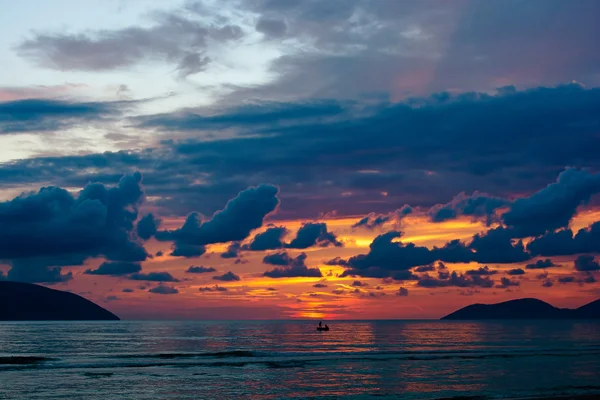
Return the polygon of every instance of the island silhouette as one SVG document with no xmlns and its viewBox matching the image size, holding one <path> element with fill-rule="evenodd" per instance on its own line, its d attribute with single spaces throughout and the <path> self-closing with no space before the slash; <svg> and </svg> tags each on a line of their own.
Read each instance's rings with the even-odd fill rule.
<svg viewBox="0 0 600 400">
<path fill-rule="evenodd" d="M 73 293 L 57 290 L 34 284 L 8 281 L 0 281 L 0 321 L 25 321 L 56 320 L 68 321 L 79 320 L 83 321 L 98 320 L 120 320 L 116 315 L 94 303 L 80 296 Z"/>
<path fill-rule="evenodd" d="M 516 319 L 600 319 L 600 299 L 587 304 L 575 309 L 558 308 L 541 300 L 533 298 L 524 298 L 493 304 L 473 304 L 460 309 L 441 318 L 443 320 L 471 320 Z"/>
</svg>

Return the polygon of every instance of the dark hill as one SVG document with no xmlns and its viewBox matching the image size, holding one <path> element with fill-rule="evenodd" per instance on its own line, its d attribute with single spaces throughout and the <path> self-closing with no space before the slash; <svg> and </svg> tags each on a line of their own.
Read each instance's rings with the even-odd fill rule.
<svg viewBox="0 0 600 400">
<path fill-rule="evenodd" d="M 17 282 L 0 281 L 0 321 L 53 320 L 119 320 L 118 317 L 105 309 L 82 297 L 72 293 L 56 290 L 32 284 Z"/>
<path fill-rule="evenodd" d="M 579 318 L 587 319 L 589 318 L 600 319 L 600 299 L 592 302 L 578 308 L 578 309 L 574 310 L 576 314 Z"/>
<path fill-rule="evenodd" d="M 561 309 L 553 306 L 540 300 L 532 298 L 525 298 L 494 304 L 473 304 L 458 310 L 442 318 L 444 320 L 479 320 L 502 319 L 600 319 L 600 299 L 576 309 Z"/>
</svg>

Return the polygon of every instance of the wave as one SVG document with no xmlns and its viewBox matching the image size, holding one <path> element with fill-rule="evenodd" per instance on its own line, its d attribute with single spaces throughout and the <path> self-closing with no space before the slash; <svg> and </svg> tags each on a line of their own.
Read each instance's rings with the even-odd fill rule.
<svg viewBox="0 0 600 400">
<path fill-rule="evenodd" d="M 231 351 L 214 352 L 192 353 L 166 353 L 144 354 L 126 354 L 114 356 L 108 356 L 111 358 L 127 359 L 142 358 L 167 359 L 199 358 L 203 357 L 224 358 L 228 358 L 232 357 L 236 358 L 243 357 L 255 357 L 260 356 L 259 354 L 251 351 L 241 350 L 235 350 Z"/>
<path fill-rule="evenodd" d="M 496 359 L 509 359 L 531 357 L 567 357 L 600 356 L 600 351 L 571 352 L 567 353 L 558 351 L 548 352 L 506 352 L 475 354 L 427 354 L 413 355 L 399 352 L 395 354 L 380 352 L 361 353 L 357 354 L 333 355 L 321 353 L 317 354 L 307 354 L 292 356 L 281 353 L 263 354 L 242 350 L 235 351 L 204 353 L 168 353 L 146 354 L 124 354 L 108 358 L 100 358 L 82 363 L 72 360 L 65 359 L 58 362 L 47 364 L 43 362 L 56 359 L 41 357 L 0 357 L 0 364 L 9 364 L 0 369 L 5 370 L 11 366 L 21 368 L 25 367 L 40 369 L 69 369 L 78 368 L 82 369 L 172 367 L 182 368 L 199 367 L 210 368 L 260 366 L 271 369 L 290 368 L 302 368 L 308 366 L 316 366 L 342 362 L 353 363 L 396 361 L 403 362 L 432 362 L 448 360 L 473 360 Z M 219 361 L 214 358 L 223 359 Z"/>
<path fill-rule="evenodd" d="M 30 365 L 40 363 L 46 361 L 52 361 L 56 359 L 52 358 L 37 356 L 0 356 L 0 365 Z"/>
</svg>

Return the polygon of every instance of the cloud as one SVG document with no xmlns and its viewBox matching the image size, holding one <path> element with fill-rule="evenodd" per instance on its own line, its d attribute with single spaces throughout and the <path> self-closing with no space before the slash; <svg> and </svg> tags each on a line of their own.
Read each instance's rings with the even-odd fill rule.
<svg viewBox="0 0 600 400">
<path fill-rule="evenodd" d="M 183 257 L 190 258 L 202 256 L 206 251 L 206 247 L 203 245 L 195 245 L 177 242 L 175 242 L 173 250 L 170 255 L 179 257 Z"/>
<path fill-rule="evenodd" d="M 546 259 L 544 260 L 540 259 L 535 262 L 536 263 L 531 263 L 526 265 L 526 269 L 544 269 L 554 267 L 558 267 L 558 265 L 554 264 L 551 259 Z"/>
<path fill-rule="evenodd" d="M 509 275 L 521 275 L 525 274 L 525 271 L 523 269 L 519 268 L 514 268 L 516 269 L 511 269 L 506 272 Z"/>
<path fill-rule="evenodd" d="M 591 196 L 600 192 L 600 174 L 594 174 L 587 171 L 573 168 L 568 168 L 559 174 L 556 182 L 528 197 L 516 199 L 511 205 L 509 210 L 501 216 L 506 226 L 513 231 L 514 237 L 525 237 L 538 236 L 557 229 L 567 227 L 575 214 L 579 206 L 585 204 L 590 200 Z"/>
<path fill-rule="evenodd" d="M 293 103 L 273 102 L 257 102 L 256 104 L 237 106 L 228 110 L 227 114 L 207 115 L 202 115 L 192 110 L 182 110 L 175 113 L 154 115 L 137 117 L 135 120 L 140 128 L 158 128 L 162 130 L 175 131 L 179 132 L 229 129 L 233 126 L 240 126 L 258 128 L 262 126 L 272 129 L 274 123 L 288 125 L 295 122 L 309 121 L 326 117 L 338 117 L 346 111 L 342 104 L 336 101 L 328 100 L 313 100 L 313 101 Z"/>
<path fill-rule="evenodd" d="M 141 271 L 141 267 L 140 263 L 124 262 L 103 262 L 96 270 L 89 269 L 85 271 L 86 274 L 99 275 L 106 275 L 117 276 L 130 274 L 139 272 Z"/>
<path fill-rule="evenodd" d="M 345 260 L 340 257 L 335 257 L 335 258 L 328 260 L 324 261 L 323 264 L 330 266 L 338 266 L 336 265 L 344 266 L 348 266 L 348 261 Z"/>
<path fill-rule="evenodd" d="M 178 282 L 180 281 L 167 272 L 151 272 L 149 273 L 135 273 L 127 277 L 132 280 L 154 281 L 163 282 Z"/>
<path fill-rule="evenodd" d="M 397 293 L 395 294 L 398 296 L 408 296 L 409 292 L 408 289 L 404 288 L 405 287 L 400 287 Z"/>
<path fill-rule="evenodd" d="M 170 231 L 158 231 L 155 236 L 159 240 L 174 240 L 176 245 L 172 255 L 179 255 L 187 257 L 201 255 L 202 246 L 210 244 L 244 240 L 249 235 L 251 231 L 262 226 L 264 217 L 276 209 L 279 203 L 277 187 L 270 185 L 261 185 L 257 187 L 251 187 L 239 193 L 237 197 L 229 201 L 223 210 L 216 212 L 208 221 L 203 221 L 199 214 L 195 212 L 189 215 L 181 228 Z M 187 251 L 191 249 L 196 251 Z"/>
<path fill-rule="evenodd" d="M 165 295 L 176 294 L 180 292 L 175 288 L 163 285 L 159 285 L 155 287 L 148 290 L 148 292 L 157 294 L 161 294 Z"/>
<path fill-rule="evenodd" d="M 155 217 L 151 212 L 140 219 L 137 224 L 137 232 L 138 236 L 144 240 L 150 239 L 157 231 L 161 223 L 160 219 L 155 218 Z"/>
<path fill-rule="evenodd" d="M 270 227 L 264 232 L 260 233 L 255 236 L 250 244 L 244 247 L 245 250 L 259 251 L 280 249 L 284 247 L 283 238 L 287 233 L 288 231 L 285 227 L 281 226 L 274 227 Z"/>
<path fill-rule="evenodd" d="M 418 286 L 429 288 L 446 287 L 454 286 L 457 287 L 474 287 L 489 288 L 494 285 L 494 280 L 493 280 L 487 276 L 457 274 L 456 272 L 452 272 L 446 279 L 437 279 L 426 274 L 420 277 L 417 283 Z"/>
<path fill-rule="evenodd" d="M 562 284 L 572 283 L 576 281 L 574 280 L 577 279 L 573 276 L 564 276 L 558 278 L 558 282 Z"/>
<path fill-rule="evenodd" d="M 433 5 L 419 2 L 409 2 L 353 0 L 349 1 L 258 2 L 244 3 L 251 12 L 259 15 L 257 31 L 262 20 L 285 22 L 285 27 L 262 29 L 293 39 L 285 42 L 286 53 L 270 67 L 276 79 L 268 84 L 236 91 L 230 96 L 246 98 L 293 97 L 354 97 L 366 93 L 392 92 L 398 97 L 454 87 L 469 90 L 488 89 L 508 79 L 524 87 L 540 83 L 593 79 L 600 58 L 590 37 L 599 36 L 600 32 L 592 16 L 599 12 L 597 2 L 586 0 L 581 4 L 564 4 L 558 0 L 542 1 L 534 7 L 524 7 L 518 0 L 483 2 L 440 2 Z M 554 43 L 557 54 L 569 54 L 569 57 L 554 57 L 543 44 Z M 268 35 L 264 38 L 269 41 L 274 35 Z M 552 58 L 552 65 L 543 62 Z M 525 36 L 528 41 L 518 41 Z M 540 24 L 531 24 L 534 19 Z"/>
<path fill-rule="evenodd" d="M 504 277 L 501 277 L 500 280 L 500 284 L 495 286 L 497 287 L 495 288 L 505 288 L 517 286 L 520 286 L 520 282 L 518 281 L 512 280 L 508 278 Z"/>
<path fill-rule="evenodd" d="M 232 242 L 228 247 L 226 251 L 220 255 L 222 259 L 223 258 L 229 259 L 230 258 L 237 258 L 239 255 L 239 250 L 241 249 L 241 245 L 240 242 L 235 241 L 237 242 Z"/>
<path fill-rule="evenodd" d="M 469 247 L 475 251 L 475 255 L 474 260 L 481 263 L 512 263 L 526 261 L 532 257 L 526 252 L 522 241 L 512 243 L 513 231 L 501 227 L 489 230 L 483 234 L 475 234 Z"/>
<path fill-rule="evenodd" d="M 385 214 L 381 214 L 371 213 L 361 219 L 351 227 L 358 228 L 362 227 L 367 229 L 372 230 L 385 224 L 392 221 L 397 222 L 401 221 L 404 217 L 412 213 L 413 213 L 414 209 L 408 205 L 404 205 L 404 206 L 397 210 L 391 213 Z"/>
<path fill-rule="evenodd" d="M 471 195 L 461 192 L 452 199 L 449 203 L 436 205 L 430 208 L 427 212 L 432 222 L 442 222 L 447 220 L 454 219 L 461 215 L 470 216 L 476 220 L 481 220 L 485 221 L 487 225 L 497 221 L 496 210 L 511 204 L 508 200 L 483 193 L 475 192 Z"/>
<path fill-rule="evenodd" d="M 225 287 L 223 287 L 216 285 L 213 287 L 203 287 L 199 288 L 199 291 L 202 292 L 212 292 L 214 291 L 225 292 L 229 290 Z"/>
<path fill-rule="evenodd" d="M 328 287 L 327 283 L 319 282 L 315 284 L 314 283 L 313 287 L 318 288 L 324 288 Z"/>
<path fill-rule="evenodd" d="M 225 23 L 218 25 L 208 25 L 200 19 L 187 18 L 194 14 L 187 12 L 185 17 L 180 13 L 153 12 L 154 25 L 147 27 L 135 26 L 111 30 L 100 30 L 83 33 L 66 34 L 37 33 L 22 42 L 16 47 L 17 53 L 43 67 L 65 71 L 93 71 L 98 72 L 132 67 L 143 62 L 166 62 L 175 64 L 181 75 L 185 76 L 202 71 L 210 60 L 203 54 L 210 49 L 207 43 L 225 43 L 240 38 L 243 34 L 239 27 Z"/>
<path fill-rule="evenodd" d="M 123 176 L 116 187 L 107 187 L 98 183 L 89 184 L 75 196 L 64 189 L 57 187 L 44 187 L 37 192 L 25 193 L 9 201 L 0 203 L 0 224 L 4 227 L 0 232 L 0 259 L 13 265 L 8 274 L 9 279 L 30 282 L 52 282 L 68 280 L 72 275 L 61 275 L 61 267 L 81 265 L 89 258 L 104 256 L 108 261 L 131 262 L 145 261 L 147 253 L 141 244 L 134 239 L 132 233 L 138 213 L 138 208 L 144 197 L 141 185 L 142 177 L 138 172 L 131 175 Z"/>
<path fill-rule="evenodd" d="M 297 277 L 321 277 L 323 276 L 321 272 L 318 268 L 309 268 L 304 263 L 307 257 L 305 253 L 302 253 L 293 259 L 287 252 L 280 252 L 267 255 L 263 259 L 263 263 L 279 266 L 269 271 L 267 271 L 262 275 L 272 278 Z"/>
<path fill-rule="evenodd" d="M 277 38 L 284 36 L 286 33 L 287 27 L 285 21 L 277 19 L 271 19 L 263 17 L 260 17 L 256 24 L 256 30 L 261 33 L 268 37 Z"/>
<path fill-rule="evenodd" d="M 55 283 L 66 282 L 74 278 L 71 271 L 65 274 L 61 273 L 61 267 L 55 266 L 49 266 L 44 264 L 40 264 L 36 262 L 20 261 L 20 260 L 13 263 L 13 267 L 8 272 L 5 280 L 36 283 L 44 283 L 51 284 Z"/>
<path fill-rule="evenodd" d="M 401 233 L 394 231 L 377 236 L 370 245 L 370 249 L 369 253 L 351 257 L 347 262 L 348 266 L 352 271 L 348 272 L 363 276 L 369 276 L 373 275 L 367 271 L 374 272 L 374 268 L 382 272 L 380 277 L 386 277 L 391 276 L 396 272 L 406 271 L 413 267 L 433 263 L 434 259 L 429 249 L 417 246 L 412 243 L 405 244 L 400 242 L 393 242 L 392 240 L 401 237 Z M 370 275 L 361 275 L 365 273 Z"/>
<path fill-rule="evenodd" d="M 588 89 L 576 84 L 511 91 L 503 90 L 493 94 L 464 92 L 455 94 L 442 93 L 426 98 L 414 98 L 394 103 L 385 98 L 377 100 L 361 98 L 350 104 L 340 102 L 343 112 L 334 117 L 320 118 L 321 110 L 302 119 L 286 119 L 284 126 L 261 126 L 277 118 L 270 117 L 259 124 L 233 121 L 237 107 L 219 109 L 228 130 L 225 140 L 218 135 L 211 140 L 199 139 L 197 130 L 191 128 L 149 149 L 60 157 L 40 157 L 3 163 L 0 167 L 0 180 L 6 185 L 58 182 L 65 187 L 81 186 L 90 180 L 112 184 L 122 171 L 144 170 L 145 192 L 154 198 L 153 205 L 161 209 L 160 215 L 186 215 L 194 211 L 210 216 L 229 199 L 249 186 L 269 182 L 279 186 L 285 195 L 285 209 L 276 215 L 281 219 L 313 218 L 324 210 L 337 210 L 339 217 L 374 214 L 386 215 L 397 208 L 399 200 L 427 210 L 434 204 L 444 204 L 459 192 L 472 193 L 476 191 L 500 198 L 513 199 L 517 193 L 528 196 L 554 180 L 565 165 L 585 166 L 593 170 L 600 170 L 600 163 L 592 150 L 597 140 L 594 122 L 600 110 L 600 89 Z M 151 128 L 167 136 L 180 127 L 156 120 Z M 186 119 L 185 111 L 178 111 L 168 116 Z M 402 135 L 390 134 L 398 126 L 403 126 Z M 198 183 L 198 170 L 203 172 L 202 183 Z"/>
<path fill-rule="evenodd" d="M 416 272 L 424 272 L 435 271 L 436 269 L 435 265 L 433 264 L 427 264 L 429 265 L 425 265 L 417 267 L 413 270 Z"/>
<path fill-rule="evenodd" d="M 476 276 L 475 275 L 481 276 L 492 275 L 497 274 L 498 270 L 490 270 L 488 266 L 484 266 L 474 270 L 470 270 L 466 271 L 466 275 Z"/>
<path fill-rule="evenodd" d="M 226 281 L 240 281 L 240 277 L 230 271 L 220 276 L 213 276 L 214 281 L 215 280 Z"/>
<path fill-rule="evenodd" d="M 0 102 L 0 135 L 39 132 L 51 132 L 64 130 L 79 126 L 111 119 L 121 116 L 124 110 L 133 106 L 135 102 L 78 102 L 49 99 L 27 99 L 5 102 Z"/>
<path fill-rule="evenodd" d="M 338 241 L 335 235 L 327 230 L 327 226 L 326 223 L 310 223 L 310 222 L 302 225 L 297 232 L 296 237 L 285 247 L 296 249 L 305 249 L 313 246 L 324 247 L 331 246 L 341 247 L 342 243 Z"/>
<path fill-rule="evenodd" d="M 581 229 L 574 235 L 572 230 L 568 228 L 559 230 L 555 232 L 550 232 L 533 240 L 528 244 L 527 249 L 534 255 L 550 256 L 569 255 L 573 255 L 583 253 L 589 253 L 600 252 L 600 220 L 585 228 Z"/>
<path fill-rule="evenodd" d="M 552 287 L 554 284 L 552 280 L 548 279 L 546 279 L 542 284 L 541 286 L 546 287 Z"/>
<path fill-rule="evenodd" d="M 368 284 L 367 283 L 356 280 L 351 284 L 351 286 L 356 287 L 361 287 L 368 286 Z"/>
<path fill-rule="evenodd" d="M 574 266 L 575 270 L 583 272 L 596 271 L 600 271 L 600 262 L 596 261 L 594 256 L 590 255 L 579 255 L 574 262 Z"/>
<path fill-rule="evenodd" d="M 188 273 L 193 273 L 197 274 L 202 273 L 214 272 L 217 270 L 216 269 L 212 267 L 196 266 L 191 266 L 185 271 Z"/>
<path fill-rule="evenodd" d="M 129 288 L 126 288 L 122 289 L 122 292 L 126 293 L 130 293 L 134 292 L 134 290 Z"/>
</svg>

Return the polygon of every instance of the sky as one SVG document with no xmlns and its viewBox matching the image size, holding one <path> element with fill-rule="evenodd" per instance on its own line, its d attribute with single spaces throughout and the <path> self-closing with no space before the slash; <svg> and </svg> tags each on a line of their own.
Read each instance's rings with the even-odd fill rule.
<svg viewBox="0 0 600 400">
<path fill-rule="evenodd" d="M 82 295 L 126 319 L 435 319 L 466 305 L 534 296 L 560 307 L 576 307 L 600 297 L 600 51 L 593 38 L 600 36 L 600 3 L 594 0 L 425 0 L 214 0 L 171 2 L 147 0 L 0 1 L 0 279 L 36 283 Z"/>
</svg>

